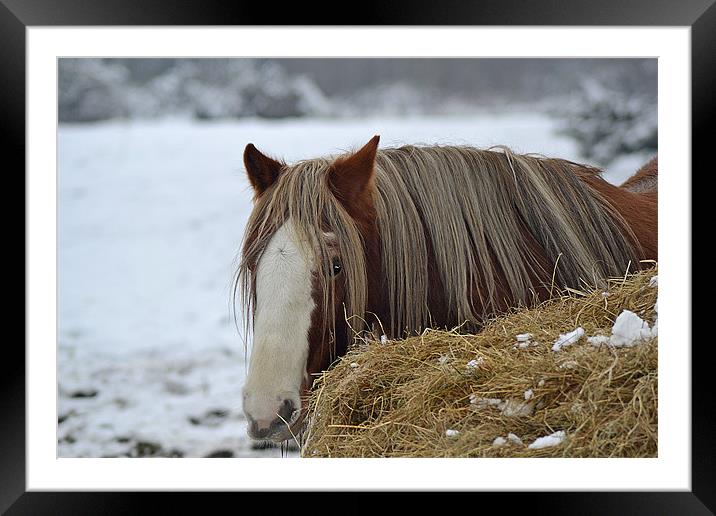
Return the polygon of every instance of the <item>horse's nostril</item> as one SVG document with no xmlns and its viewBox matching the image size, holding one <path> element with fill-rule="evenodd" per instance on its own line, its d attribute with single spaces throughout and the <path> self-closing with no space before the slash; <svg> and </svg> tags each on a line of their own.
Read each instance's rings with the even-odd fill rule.
<svg viewBox="0 0 716 516">
<path fill-rule="evenodd" d="M 291 419 L 294 412 L 294 405 L 292 401 L 286 398 L 283 403 L 278 412 L 278 414 L 284 421 L 288 423 Z"/>
</svg>

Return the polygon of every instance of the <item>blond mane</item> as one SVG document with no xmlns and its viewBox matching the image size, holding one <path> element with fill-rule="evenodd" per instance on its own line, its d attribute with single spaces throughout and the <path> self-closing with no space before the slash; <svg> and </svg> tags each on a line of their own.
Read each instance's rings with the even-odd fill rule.
<svg viewBox="0 0 716 516">
<path fill-rule="evenodd" d="M 465 146 L 406 146 L 378 151 L 375 166 L 375 204 L 381 245 L 382 265 L 392 320 L 383 322 L 393 337 L 421 331 L 430 324 L 428 271 L 431 251 L 451 321 L 476 325 L 494 312 L 499 291 L 507 290 L 513 305 L 532 303 L 540 286 L 533 278 L 548 278 L 558 288 L 600 284 L 606 277 L 623 274 L 639 256 L 638 242 L 625 221 L 594 187 L 579 177 L 593 175 L 599 172 L 567 161 L 513 153 L 507 148 L 483 150 Z M 355 330 L 366 317 L 367 277 L 364 244 L 356 223 L 333 194 L 326 176 L 335 157 L 303 161 L 286 168 L 272 187 L 257 200 L 246 229 L 241 262 L 237 272 L 237 285 L 250 326 L 255 295 L 251 271 L 275 231 L 290 218 L 309 252 L 329 271 L 331 255 L 327 243 L 319 236 L 324 232 L 334 232 L 345 275 L 346 290 L 345 309 Z M 534 251 L 524 238 L 525 229 L 534 238 L 553 270 L 538 267 Z M 333 294 L 329 281 L 322 284 L 326 321 L 333 317 L 329 309 Z M 477 284 L 485 286 L 474 300 L 472 293 Z"/>
</svg>

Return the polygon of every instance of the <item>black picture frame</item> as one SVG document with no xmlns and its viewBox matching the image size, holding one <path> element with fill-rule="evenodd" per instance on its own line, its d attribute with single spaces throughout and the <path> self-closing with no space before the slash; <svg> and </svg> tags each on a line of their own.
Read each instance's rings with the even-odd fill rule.
<svg viewBox="0 0 716 516">
<path fill-rule="evenodd" d="M 26 28 L 31 26 L 194 25 L 468 25 L 685 26 L 691 27 L 692 119 L 692 171 L 710 172 L 714 167 L 708 161 L 712 145 L 710 132 L 716 109 L 716 0 L 509 0 L 473 2 L 455 0 L 435 2 L 411 1 L 357 2 L 349 15 L 333 15 L 335 9 L 288 2 L 279 9 L 266 3 L 177 0 L 0 0 L 0 113 L 6 192 L 4 204 L 8 229 L 19 225 L 14 223 L 17 212 L 8 201 L 18 195 L 7 186 L 12 178 L 20 183 L 25 164 L 25 74 Z M 716 466 L 716 419 L 713 415 L 710 339 L 692 342 L 672 343 L 692 352 L 692 488 L 690 492 L 548 493 L 510 493 L 505 508 L 524 503 L 533 511 L 560 514 L 713 514 L 716 509 Z M 148 494 L 26 492 L 25 403 L 25 351 L 18 341 L 10 338 L 4 343 L 1 362 L 6 365 L 0 377 L 0 510 L 9 514 L 104 514 L 138 512 L 172 512 L 186 507 L 184 495 L 162 494 L 162 502 L 148 501 Z M 23 245 L 23 268 L 27 282 L 26 251 Z M 240 494 L 244 508 L 251 504 L 244 494 Z M 7 272 L 6 282 L 20 276 Z M 25 200 L 24 178 L 20 186 Z M 292 502 L 301 505 L 301 497 Z M 419 496 L 412 499 L 422 504 Z"/>
</svg>

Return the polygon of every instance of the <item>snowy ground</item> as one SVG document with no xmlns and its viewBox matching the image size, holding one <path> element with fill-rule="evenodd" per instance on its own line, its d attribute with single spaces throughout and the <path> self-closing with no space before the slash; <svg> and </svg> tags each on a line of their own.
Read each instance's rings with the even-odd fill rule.
<svg viewBox="0 0 716 516">
<path fill-rule="evenodd" d="M 465 143 L 477 146 L 505 144 L 519 151 L 580 160 L 572 141 L 553 135 L 554 123 L 543 115 L 512 113 L 502 116 L 487 114 L 470 117 L 216 122 L 206 123 L 178 120 L 155 122 L 119 122 L 59 127 L 59 341 L 58 456 L 282 456 L 279 449 L 255 449 L 246 437 L 240 396 L 245 370 L 245 348 L 230 316 L 230 288 L 234 262 L 251 202 L 241 158 L 244 146 L 251 141 L 268 154 L 291 161 L 356 148 L 378 133 L 383 147 L 403 143 Z M 619 159 L 606 178 L 620 183 L 648 158 L 642 155 Z"/>
</svg>

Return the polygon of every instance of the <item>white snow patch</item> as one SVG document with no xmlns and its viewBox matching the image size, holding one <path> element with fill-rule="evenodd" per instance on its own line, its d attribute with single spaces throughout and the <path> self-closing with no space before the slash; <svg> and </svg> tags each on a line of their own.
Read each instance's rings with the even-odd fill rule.
<svg viewBox="0 0 716 516">
<path fill-rule="evenodd" d="M 507 438 L 508 441 L 512 443 L 520 446 L 524 446 L 524 444 L 522 440 L 518 436 L 513 433 L 508 433 Z"/>
<path fill-rule="evenodd" d="M 495 447 L 500 447 L 504 446 L 507 442 L 507 441 L 504 437 L 498 436 L 493 441 L 492 446 Z"/>
<path fill-rule="evenodd" d="M 587 338 L 588 343 L 594 346 L 600 346 L 606 344 L 608 344 L 610 340 L 610 336 L 601 335 L 597 335 L 595 336 L 591 336 Z"/>
<path fill-rule="evenodd" d="M 557 431 L 550 435 L 538 438 L 532 443 L 527 447 L 530 449 L 539 449 L 556 446 L 560 444 L 565 440 L 566 436 L 565 431 Z"/>
<path fill-rule="evenodd" d="M 533 397 L 533 391 L 532 389 L 528 389 L 528 390 L 524 392 L 524 399 L 528 401 L 529 400 Z"/>
<path fill-rule="evenodd" d="M 617 347 L 623 346 L 628 347 L 632 346 L 644 340 L 651 338 L 653 335 L 649 324 L 634 313 L 628 310 L 624 310 L 617 318 L 612 329 L 612 335 L 610 339 L 610 345 Z"/>
<path fill-rule="evenodd" d="M 517 344 L 513 348 L 525 349 L 532 345 L 536 345 L 536 343 L 532 342 L 533 335 L 529 333 L 520 334 L 516 335 Z"/>
<path fill-rule="evenodd" d="M 656 321 L 653 328 L 639 316 L 628 310 L 624 310 L 617 318 L 612 328 L 612 333 L 609 337 L 601 335 L 594 336 L 587 339 L 589 343 L 595 346 L 608 345 L 614 347 L 631 347 L 658 335 L 658 321 Z"/>
<path fill-rule="evenodd" d="M 483 357 L 479 357 L 476 359 L 474 359 L 470 361 L 465 366 L 469 369 L 476 369 L 485 362 Z"/>
<path fill-rule="evenodd" d="M 280 457 L 281 450 L 256 448 L 246 435 L 246 423 L 241 406 L 241 389 L 244 371 L 243 351 L 207 346 L 201 353 L 190 350 L 163 350 L 155 352 L 136 350 L 127 354 L 111 354 L 67 344 L 58 350 L 59 379 L 58 414 L 62 422 L 58 424 L 58 457 L 133 456 L 142 447 L 146 450 L 154 449 L 159 456 L 180 452 L 184 457 L 203 457 L 216 452 L 229 453 L 236 457 L 257 456 Z"/>
<path fill-rule="evenodd" d="M 349 364 L 351 368 L 355 368 L 359 367 L 359 364 L 355 362 L 353 362 Z"/>
<path fill-rule="evenodd" d="M 579 327 L 574 330 L 570 332 L 565 334 L 561 334 L 555 341 L 551 349 L 556 352 L 561 350 L 565 346 L 571 345 L 575 343 L 583 336 L 585 332 L 582 327 Z"/>
<path fill-rule="evenodd" d="M 446 436 L 450 438 L 453 438 L 458 436 L 459 435 L 459 431 L 454 429 L 447 429 L 445 433 Z"/>
<path fill-rule="evenodd" d="M 658 275 L 654 275 L 656 276 L 651 277 L 649 282 L 649 286 L 652 287 L 658 287 Z"/>
<path fill-rule="evenodd" d="M 383 345 L 387 344 L 389 341 L 386 335 L 381 335 L 380 339 L 380 343 Z"/>
</svg>

